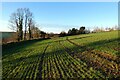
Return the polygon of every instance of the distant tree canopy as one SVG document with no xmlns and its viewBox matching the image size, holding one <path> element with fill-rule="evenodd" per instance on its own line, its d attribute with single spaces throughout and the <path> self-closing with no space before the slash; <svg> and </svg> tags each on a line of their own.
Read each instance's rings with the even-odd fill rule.
<svg viewBox="0 0 120 80">
<path fill-rule="evenodd" d="M 70 35 L 74 35 L 78 33 L 78 29 L 73 28 L 68 31 L 68 32 Z"/>
<path fill-rule="evenodd" d="M 64 31 L 63 31 L 60 33 L 60 37 L 63 37 L 67 35 L 68 34 Z"/>
<path fill-rule="evenodd" d="M 65 31 L 63 31 L 60 33 L 60 37 L 73 35 L 82 34 L 90 33 L 90 31 L 85 29 L 85 27 L 83 26 L 79 28 L 79 30 L 75 28 L 69 29 L 67 34 Z"/>
<path fill-rule="evenodd" d="M 85 34 L 85 27 L 82 26 L 82 28 L 81 26 L 79 30 L 75 28 L 69 29 L 68 34 L 68 35 L 72 35 L 81 34 Z"/>
<path fill-rule="evenodd" d="M 79 33 L 80 34 L 85 34 L 85 27 L 83 25 L 81 28 L 80 26 Z"/>
</svg>

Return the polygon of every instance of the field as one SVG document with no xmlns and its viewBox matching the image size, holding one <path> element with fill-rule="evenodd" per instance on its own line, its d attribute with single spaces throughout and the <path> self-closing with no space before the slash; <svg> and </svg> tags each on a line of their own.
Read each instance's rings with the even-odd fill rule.
<svg viewBox="0 0 120 80">
<path fill-rule="evenodd" d="M 95 33 L 80 35 L 70 36 L 58 38 L 43 40 L 24 41 L 24 42 L 8 44 L 7 45 L 3 45 L 2 66 L 2 71 L 3 69 L 2 76 L 4 78 L 11 78 L 9 79 L 15 78 L 19 78 L 24 79 L 28 78 L 33 80 L 34 79 L 42 78 L 43 79 L 56 79 L 61 78 L 66 80 L 72 78 L 76 79 L 89 78 L 99 78 L 103 79 L 110 78 L 120 78 L 120 46 L 119 48 L 120 41 L 119 43 L 120 38 L 118 38 L 118 31 L 110 31 L 112 32 L 107 32 Z"/>
</svg>

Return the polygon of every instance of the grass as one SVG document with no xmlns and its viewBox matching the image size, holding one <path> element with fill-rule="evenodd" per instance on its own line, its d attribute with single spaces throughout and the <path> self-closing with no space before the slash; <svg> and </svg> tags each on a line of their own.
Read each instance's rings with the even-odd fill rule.
<svg viewBox="0 0 120 80">
<path fill-rule="evenodd" d="M 66 37 L 56 38 L 57 39 L 39 40 L 28 41 L 24 42 L 7 44 L 8 45 L 3 45 L 3 54 L 2 58 L 3 66 L 2 71 L 3 69 L 2 77 L 6 79 L 7 78 L 16 78 L 27 79 L 25 78 L 36 79 L 41 78 L 46 79 L 51 78 L 51 79 L 55 78 L 56 79 L 61 78 L 65 79 L 72 78 L 76 79 L 87 78 L 99 78 L 103 79 L 110 78 L 120 78 L 120 59 L 118 50 L 120 50 L 120 48 L 118 45 L 119 41 L 118 35 L 118 31 L 113 31 L 109 32 L 106 32 L 89 34 L 72 36 L 68 36 L 67 40 Z"/>
</svg>

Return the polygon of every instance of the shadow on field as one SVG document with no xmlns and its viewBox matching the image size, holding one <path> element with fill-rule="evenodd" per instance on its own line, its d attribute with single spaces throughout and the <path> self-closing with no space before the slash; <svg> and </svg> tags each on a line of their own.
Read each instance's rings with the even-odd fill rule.
<svg viewBox="0 0 120 80">
<path fill-rule="evenodd" d="M 30 40 L 18 42 L 14 42 L 6 44 L 3 44 L 2 47 L 2 56 L 7 55 L 11 55 L 13 53 L 19 52 L 23 50 L 25 48 L 37 42 L 42 41 L 47 39 L 33 39 L 35 40 Z"/>
<path fill-rule="evenodd" d="M 106 44 L 116 41 L 119 42 L 120 40 L 120 38 L 116 38 L 118 39 L 114 39 L 104 40 L 93 42 L 84 46 L 82 46 L 76 43 L 75 42 L 68 39 L 66 40 L 68 41 L 74 45 L 76 46 L 70 49 L 75 50 L 76 50 L 80 49 L 80 53 L 81 52 L 92 50 L 97 46 L 102 46 L 103 44 L 103 47 L 105 43 Z M 117 51 L 120 52 L 120 50 Z M 120 54 L 116 54 L 119 55 L 120 55 Z M 119 44 L 119 43 L 118 42 L 118 44 Z"/>
</svg>

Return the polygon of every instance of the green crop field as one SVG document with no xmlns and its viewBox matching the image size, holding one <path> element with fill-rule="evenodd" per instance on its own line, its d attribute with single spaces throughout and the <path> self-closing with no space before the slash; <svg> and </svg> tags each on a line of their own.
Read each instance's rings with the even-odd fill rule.
<svg viewBox="0 0 120 80">
<path fill-rule="evenodd" d="M 95 33 L 80 35 L 70 36 L 58 38 L 43 40 L 24 41 L 24 42 L 8 44 L 7 45 L 3 45 L 2 64 L 2 68 L 3 72 L 2 73 L 2 77 L 5 79 L 9 78 L 10 79 L 14 78 L 19 79 L 17 78 L 24 79 L 28 78 L 34 80 L 35 80 L 39 78 L 46 79 L 56 79 L 60 78 L 65 80 L 70 78 L 74 79 L 91 78 L 98 78 L 102 80 L 108 78 L 120 78 L 120 49 L 119 45 L 120 43 L 120 39 L 118 36 L 118 31 L 110 31 L 112 32 L 107 32 Z"/>
</svg>

